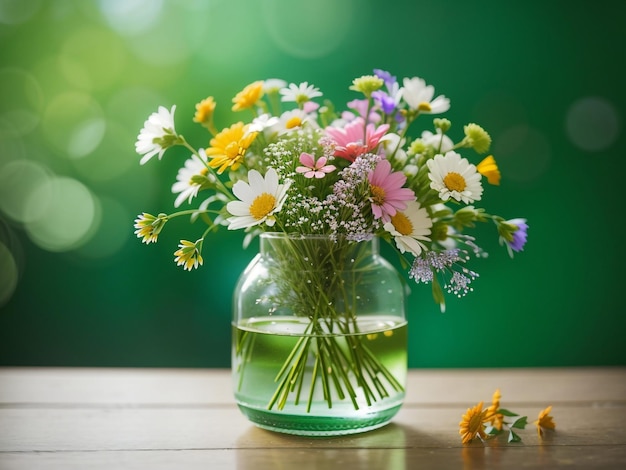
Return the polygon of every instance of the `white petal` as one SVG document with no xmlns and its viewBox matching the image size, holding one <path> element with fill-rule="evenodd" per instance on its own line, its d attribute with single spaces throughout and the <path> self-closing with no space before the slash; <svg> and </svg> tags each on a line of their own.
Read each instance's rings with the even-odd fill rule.
<svg viewBox="0 0 626 470">
<path fill-rule="evenodd" d="M 271 194 L 275 194 L 275 192 L 278 188 L 278 176 L 277 171 L 270 167 L 266 173 L 264 183 L 265 181 L 265 191 Z"/>
<path fill-rule="evenodd" d="M 256 170 L 250 170 L 248 173 L 248 177 L 249 185 L 253 192 L 255 197 L 259 194 L 266 192 L 265 187 L 265 180 L 261 174 Z"/>
<path fill-rule="evenodd" d="M 252 189 L 250 185 L 244 181 L 241 180 L 236 182 L 233 186 L 232 191 L 235 196 L 242 201 L 244 201 L 249 204 L 253 201 L 256 196 L 256 192 Z"/>
<path fill-rule="evenodd" d="M 246 217 L 232 217 L 226 220 L 229 222 L 228 229 L 230 230 L 234 230 L 238 229 L 245 228 L 259 224 L 263 220 L 256 220 L 251 216 Z"/>
<path fill-rule="evenodd" d="M 238 201 L 230 201 L 226 207 L 228 212 L 234 216 L 250 216 L 250 205 L 244 202 Z"/>
</svg>

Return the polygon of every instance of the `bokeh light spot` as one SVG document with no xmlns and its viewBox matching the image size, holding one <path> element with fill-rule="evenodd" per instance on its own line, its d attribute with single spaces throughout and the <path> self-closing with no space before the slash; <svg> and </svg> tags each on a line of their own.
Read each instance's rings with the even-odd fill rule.
<svg viewBox="0 0 626 470">
<path fill-rule="evenodd" d="M 130 35 L 145 31 L 153 26 L 158 19 L 162 12 L 163 6 L 163 0 L 99 0 L 98 3 L 104 17 L 111 28 L 122 34 Z"/>
<path fill-rule="evenodd" d="M 94 182 L 109 181 L 118 177 L 130 169 L 133 165 L 138 167 L 139 156 L 132 150 L 136 136 L 131 136 L 129 129 L 114 121 L 109 121 L 106 126 L 105 133 L 100 146 L 96 150 L 85 157 L 75 161 L 74 165 L 82 178 Z"/>
<path fill-rule="evenodd" d="M 77 126 L 68 143 L 68 152 L 71 156 L 82 157 L 92 152 L 100 143 L 105 133 L 106 125 L 104 120 L 96 118 L 82 122 L 81 124 Z"/>
<path fill-rule="evenodd" d="M 598 97 L 588 97 L 577 100 L 568 110 L 566 117 L 566 129 L 568 136 L 573 143 L 583 150 L 592 152 L 604 150 L 614 143 L 619 134 L 620 128 L 619 116 L 617 110 L 608 100 Z"/>
<path fill-rule="evenodd" d="M 4 305 L 11 297 L 16 288 L 18 281 L 18 273 L 17 264 L 10 250 L 5 244 L 0 241 L 0 306 Z"/>
<path fill-rule="evenodd" d="M 540 178 L 548 169 L 551 159 L 551 148 L 545 136 L 541 132 L 524 125 L 512 127 L 501 134 L 493 147 L 493 153 L 501 170 L 503 180 L 511 180 L 519 182 L 529 182 Z"/>
<path fill-rule="evenodd" d="M 43 124 L 43 131 L 50 143 L 65 155 L 71 158 L 81 158 L 93 151 L 99 144 L 104 134 L 104 125 L 103 113 L 98 103 L 85 93 L 79 92 L 66 92 L 56 97 L 45 110 Z"/>
<path fill-rule="evenodd" d="M 293 2 L 289 0 L 267 0 L 263 7 L 264 20 L 269 33 L 274 42 L 285 52 L 295 57 L 304 58 L 317 58 L 326 56 L 338 47 L 352 28 L 351 20 L 354 16 L 355 4 L 354 0 L 319 0 L 307 2 Z"/>
<path fill-rule="evenodd" d="M 45 206 L 45 213 L 35 221 L 25 225 L 26 232 L 34 243 L 46 250 L 56 252 L 66 251 L 77 248 L 87 241 L 86 238 L 95 219 L 96 205 L 93 196 L 87 187 L 77 180 L 67 177 L 56 177 L 50 179 L 47 183 L 35 189 L 30 195 L 27 201 L 28 208 L 33 208 Z"/>
<path fill-rule="evenodd" d="M 39 188 L 46 187 L 53 176 L 49 170 L 38 163 L 27 160 L 13 160 L 0 167 L 0 208 L 7 216 L 15 221 L 25 223 L 32 222 L 38 219 L 45 211 L 45 207 L 41 206 L 29 206 L 27 202 L 31 194 Z"/>
<path fill-rule="evenodd" d="M 24 158 L 25 154 L 24 142 L 20 134 L 11 121 L 0 117 L 0 167 L 11 161 Z M 0 195 L 2 191 L 2 188 L 0 188 Z"/>
<path fill-rule="evenodd" d="M 101 197 L 99 206 L 98 228 L 88 242 L 78 249 L 77 253 L 87 259 L 104 259 L 112 256 L 122 249 L 127 240 L 133 235 L 133 222 L 134 218 L 125 207 L 121 205 L 118 201 L 108 198 Z"/>
<path fill-rule="evenodd" d="M 43 99 L 43 94 L 39 84 L 32 74 L 17 68 L 8 67 L 0 70 L 0 117 L 12 123 L 16 131 L 21 135 L 29 133 L 36 127 L 40 120 L 39 115 L 42 107 Z"/>
</svg>

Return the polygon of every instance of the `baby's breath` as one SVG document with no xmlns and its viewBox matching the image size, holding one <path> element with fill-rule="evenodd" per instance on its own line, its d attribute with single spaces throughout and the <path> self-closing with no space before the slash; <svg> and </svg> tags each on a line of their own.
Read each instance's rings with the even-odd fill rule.
<svg viewBox="0 0 626 470">
<path fill-rule="evenodd" d="M 231 99 L 237 119 L 217 126 L 215 110 L 220 100 L 211 95 L 198 101 L 194 116 L 188 116 L 212 134 L 211 147 L 195 149 L 175 130 L 173 105 L 170 110 L 161 107 L 147 119 L 135 145 L 144 165 L 156 154 L 159 160 L 171 146 L 183 146 L 192 154 L 173 187 L 175 207 L 188 204 L 196 207 L 153 216 L 145 212 L 135 219 L 135 234 L 145 243 L 155 243 L 167 220 L 189 214 L 192 222 L 203 221 L 207 224 L 194 239 L 203 240 L 209 233 L 223 227 L 247 230 L 246 243 L 263 230 L 305 234 L 321 234 L 358 241 L 380 236 L 408 260 L 408 277 L 420 283 L 433 283 L 433 296 L 443 311 L 446 304 L 442 292 L 461 297 L 472 291 L 479 274 L 470 268 L 471 258 L 487 258 L 470 231 L 479 223 L 491 221 L 495 224 L 495 235 L 511 256 L 523 250 L 527 240 L 528 222 L 522 218 L 503 219 L 473 205 L 484 198 L 484 179 L 494 186 L 501 182 L 496 154 L 477 160 L 471 154 L 488 152 L 492 138 L 484 128 L 471 121 L 457 130 L 444 115 L 450 107 L 450 100 L 419 76 L 399 79 L 385 70 L 376 69 L 353 80 L 348 89 L 359 94 L 339 109 L 313 84 L 305 81 L 297 84 L 275 78 L 251 82 Z M 176 262 L 187 269 L 201 265 L 202 242 L 189 245 L 178 249 Z M 399 230 L 390 220 L 411 221 Z M 424 124 L 421 129 L 415 129 L 417 119 Z"/>
<path fill-rule="evenodd" d="M 238 119 L 218 125 L 215 110 L 220 100 L 211 95 L 198 102 L 194 116 L 187 116 L 210 133 L 208 148 L 194 148 L 174 129 L 174 106 L 169 110 L 162 106 L 146 120 L 135 145 L 142 164 L 160 159 L 171 146 L 182 146 L 189 154 L 171 187 L 175 212 L 152 215 L 143 211 L 134 221 L 135 234 L 146 244 L 156 243 L 166 223 L 176 217 L 189 216 L 194 235 L 181 240 L 174 254 L 174 262 L 186 270 L 197 269 L 212 256 L 203 255 L 204 246 L 216 249 L 217 244 L 204 243 L 210 233 L 223 228 L 245 231 L 244 247 L 261 232 L 288 232 L 278 265 L 268 275 L 275 290 L 273 303 L 306 323 L 307 333 L 294 340 L 295 347 L 287 353 L 277 376 L 277 390 L 267 406 L 281 411 L 291 396 L 305 400 L 299 386 L 310 382 L 308 410 L 318 390 L 330 407 L 348 395 L 358 410 L 357 393 L 367 398 L 368 403 L 388 397 L 390 388 L 401 392 L 403 386 L 358 334 L 338 337 L 334 333 L 355 330 L 357 309 L 346 308 L 356 296 L 345 284 L 345 269 L 364 245 L 359 243 L 377 237 L 389 243 L 409 268 L 407 276 L 418 284 L 430 284 L 434 299 L 443 313 L 446 294 L 461 297 L 473 291 L 478 274 L 471 267 L 471 257 L 487 257 L 470 232 L 478 223 L 493 221 L 496 236 L 512 257 L 526 245 L 528 225 L 525 218 L 503 219 L 473 205 L 484 198 L 483 176 L 493 185 L 501 182 L 496 156 L 490 155 L 476 163 L 474 153 L 486 153 L 492 141 L 488 133 L 475 123 L 466 124 L 460 134 L 442 114 L 448 111 L 451 101 L 418 76 L 401 79 L 376 68 L 373 74 L 356 78 L 348 88 L 359 96 L 337 109 L 314 84 L 303 82 L 298 85 L 278 79 L 260 80 L 247 85 L 230 100 Z M 485 424 L 498 422 L 506 412 L 493 404 L 484 410 L 481 403 L 467 412 L 461 425 L 464 442 L 489 436 Z M 242 368 L 257 351 L 249 334 L 235 348 Z M 554 427 L 547 408 L 536 422 L 540 431 Z M 365 262 L 359 269 L 358 282 L 373 263 Z M 425 123 L 422 129 L 414 129 L 418 118 Z"/>
</svg>

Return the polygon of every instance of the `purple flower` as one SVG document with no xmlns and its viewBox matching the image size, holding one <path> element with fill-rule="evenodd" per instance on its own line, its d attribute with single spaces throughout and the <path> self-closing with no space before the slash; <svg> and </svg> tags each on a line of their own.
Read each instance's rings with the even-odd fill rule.
<svg viewBox="0 0 626 470">
<path fill-rule="evenodd" d="M 378 78 L 383 79 L 384 82 L 388 89 L 391 89 L 396 82 L 397 84 L 397 80 L 396 77 L 392 75 L 388 72 L 384 70 L 380 69 L 373 69 L 374 73 Z"/>
<path fill-rule="evenodd" d="M 381 108 L 385 114 L 392 114 L 396 108 L 397 103 L 395 99 L 383 91 L 379 90 L 372 93 L 372 97 L 375 101 Z"/>
<path fill-rule="evenodd" d="M 513 257 L 513 251 L 517 252 L 522 251 L 527 239 L 527 231 L 529 227 L 524 218 L 516 218 L 500 223 L 498 229 L 500 233 L 500 244 L 506 244 L 506 246 L 510 256 Z"/>
<path fill-rule="evenodd" d="M 386 91 L 380 90 L 376 91 L 371 95 L 386 115 L 392 115 L 397 108 L 401 98 L 400 88 L 395 76 L 392 76 L 389 72 L 379 69 L 374 69 L 374 72 L 377 77 L 383 80 L 386 86 Z"/>
<path fill-rule="evenodd" d="M 512 233 L 513 238 L 509 245 L 513 250 L 517 252 L 522 251 L 525 244 L 527 240 L 527 231 L 529 227 L 525 219 L 517 218 L 519 219 L 513 219 L 508 221 L 508 223 L 517 226 L 517 230 Z"/>
</svg>

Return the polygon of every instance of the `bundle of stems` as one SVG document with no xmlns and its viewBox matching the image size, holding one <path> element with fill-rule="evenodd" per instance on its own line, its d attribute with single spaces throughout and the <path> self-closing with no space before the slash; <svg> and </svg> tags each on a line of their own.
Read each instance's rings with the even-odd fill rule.
<svg viewBox="0 0 626 470">
<path fill-rule="evenodd" d="M 357 399 L 359 388 L 368 406 L 378 400 L 389 396 L 389 388 L 402 391 L 404 387 L 381 362 L 367 345 L 359 329 L 357 318 L 358 295 L 355 290 L 370 265 L 370 252 L 366 243 L 323 237 L 280 237 L 271 247 L 272 261 L 268 274 L 279 289 L 272 301 L 280 308 L 288 308 L 295 316 L 307 319 L 306 327 L 275 377 L 276 390 L 266 408 L 283 409 L 291 396 L 296 406 L 305 398 L 308 413 L 311 407 L 316 387 L 320 384 L 328 407 L 332 408 L 335 396 L 338 400 L 350 399 L 355 409 L 360 409 Z M 240 338 L 236 351 L 243 357 L 253 354 L 253 343 L 245 333 Z M 303 391 L 304 383 L 309 383 L 309 391 Z M 245 367 L 245 360 L 240 363 Z"/>
</svg>

